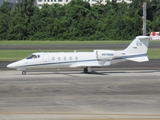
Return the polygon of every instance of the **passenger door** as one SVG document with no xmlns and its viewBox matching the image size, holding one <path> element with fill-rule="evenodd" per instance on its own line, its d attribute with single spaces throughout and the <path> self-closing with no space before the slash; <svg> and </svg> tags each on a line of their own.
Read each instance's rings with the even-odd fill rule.
<svg viewBox="0 0 160 120">
<path fill-rule="evenodd" d="M 45 63 L 49 62 L 49 56 L 46 54 L 44 54 L 43 57 L 43 63 Z"/>
</svg>

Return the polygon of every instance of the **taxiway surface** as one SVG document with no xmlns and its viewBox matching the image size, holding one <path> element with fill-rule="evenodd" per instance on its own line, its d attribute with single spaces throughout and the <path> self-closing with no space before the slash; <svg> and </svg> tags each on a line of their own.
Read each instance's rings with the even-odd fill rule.
<svg viewBox="0 0 160 120">
<path fill-rule="evenodd" d="M 52 49 L 59 49 L 57 50 L 71 49 L 75 50 L 82 49 L 116 49 L 114 48 L 122 49 L 126 48 L 129 44 L 73 44 L 75 45 L 66 44 L 68 45 L 64 44 L 60 44 L 62 45 L 56 44 L 54 44 L 54 41 L 52 45 L 47 44 L 41 45 L 15 45 L 17 44 L 9 45 L 1 45 L 0 43 L 0 50 L 29 50 L 27 49 L 32 50 L 37 50 L 41 49 L 39 50 Z M 150 43 L 149 48 L 160 48 L 160 44 L 152 43 Z"/>
<path fill-rule="evenodd" d="M 138 62 L 127 61 L 122 63 L 116 64 L 109 66 L 95 69 L 98 70 L 103 70 L 101 71 L 105 70 L 103 71 L 114 70 L 160 70 L 160 59 L 152 59 L 147 62 L 143 62 L 137 63 Z M 12 69 L 8 69 L 7 66 L 9 64 L 13 62 L 16 62 L 14 61 L 10 62 L 12 61 L 8 62 L 0 62 L 0 70 L 10 70 Z M 83 71 L 82 67 L 81 69 L 77 69 L 79 70 L 82 70 Z M 74 68 L 75 71 L 77 68 Z"/>
<path fill-rule="evenodd" d="M 0 73 L 0 120 L 4 120 L 8 119 L 17 120 L 17 119 L 24 120 L 28 120 L 32 119 L 37 120 L 64 120 L 68 120 L 72 119 L 81 120 L 92 119 L 96 120 L 103 119 L 109 120 L 119 118 L 153 118 L 160 119 L 160 70 L 149 70 L 123 71 L 125 70 L 117 71 L 99 71 L 94 74 L 84 74 L 79 71 L 75 71 L 47 72 L 35 72 L 27 73 L 27 75 L 21 75 L 21 71 L 16 71 L 2 70 Z"/>
</svg>

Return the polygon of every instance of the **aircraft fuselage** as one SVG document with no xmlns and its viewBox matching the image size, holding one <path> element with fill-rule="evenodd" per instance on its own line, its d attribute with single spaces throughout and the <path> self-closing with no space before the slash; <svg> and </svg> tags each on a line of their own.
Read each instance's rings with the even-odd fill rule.
<svg viewBox="0 0 160 120">
<path fill-rule="evenodd" d="M 6 67 L 12 68 L 16 68 L 18 70 L 24 70 L 38 68 L 62 68 L 73 67 L 71 68 L 77 67 L 98 66 L 96 67 L 109 66 L 112 58 L 113 58 L 114 54 L 115 51 L 105 50 L 106 51 L 99 50 L 95 50 L 92 52 L 60 52 L 54 53 L 50 52 L 40 53 L 34 53 L 28 57 L 19 61 L 10 64 Z M 103 55 L 104 57 L 105 55 L 105 59 L 103 59 Z M 118 62 L 113 62 L 112 60 L 112 63 L 116 63 Z M 122 61 L 117 61 L 120 62 Z M 101 54 L 102 56 L 100 56 Z M 99 52 L 101 53 L 98 53 Z"/>
</svg>

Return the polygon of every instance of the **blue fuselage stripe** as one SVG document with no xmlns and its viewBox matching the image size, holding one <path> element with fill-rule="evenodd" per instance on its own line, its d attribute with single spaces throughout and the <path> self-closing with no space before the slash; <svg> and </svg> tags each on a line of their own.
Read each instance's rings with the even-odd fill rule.
<svg viewBox="0 0 160 120">
<path fill-rule="evenodd" d="M 62 64 L 76 63 L 81 62 L 88 62 L 101 61 L 101 60 L 94 59 L 92 60 L 84 60 L 74 61 L 60 62 L 44 63 L 40 64 L 36 64 L 28 65 L 20 66 L 18 67 L 23 67 L 36 66 L 42 66 L 49 65 Z M 106 60 L 109 61 L 111 60 Z"/>
<path fill-rule="evenodd" d="M 81 60 L 77 61 L 79 60 L 75 61 L 72 61 L 60 62 L 44 63 L 40 64 L 35 64 L 29 65 L 17 66 L 19 67 L 23 67 L 36 66 L 41 66 L 50 65 L 63 64 L 69 64 L 73 63 L 86 62 L 90 62 L 103 61 L 103 60 L 96 59 L 92 59 L 90 60 Z M 124 56 L 119 58 L 111 59 L 114 60 L 120 60 L 129 58 L 140 57 L 148 55 L 146 54 L 140 54 L 138 55 L 134 55 Z M 105 60 L 108 61 L 112 61 L 110 60 Z"/>
</svg>

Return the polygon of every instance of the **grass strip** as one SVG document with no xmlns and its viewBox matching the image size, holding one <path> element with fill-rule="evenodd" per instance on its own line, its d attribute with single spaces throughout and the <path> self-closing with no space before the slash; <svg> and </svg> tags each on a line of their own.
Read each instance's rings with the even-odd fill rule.
<svg viewBox="0 0 160 120">
<path fill-rule="evenodd" d="M 149 59 L 160 59 L 160 48 L 150 48 L 148 51 L 148 55 Z"/>
<path fill-rule="evenodd" d="M 14 61 L 19 60 L 25 58 L 31 54 L 37 52 L 61 52 L 61 50 L 1 50 L 0 53 L 0 61 Z M 64 50 L 64 52 L 68 52 L 72 50 Z"/>
<path fill-rule="evenodd" d="M 0 61 L 15 61 L 25 58 L 31 54 L 37 52 L 72 52 L 75 50 L 62 50 L 64 51 L 60 50 L 0 50 Z M 150 59 L 160 59 L 160 48 L 150 48 L 148 51 L 149 60 Z M 90 52 L 94 50 L 92 49 L 84 49 L 82 50 L 77 51 L 79 52 Z"/>
</svg>

